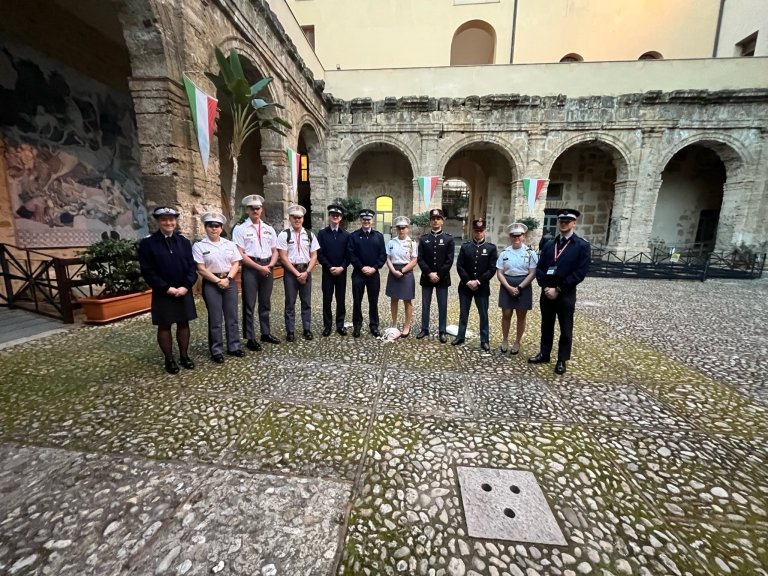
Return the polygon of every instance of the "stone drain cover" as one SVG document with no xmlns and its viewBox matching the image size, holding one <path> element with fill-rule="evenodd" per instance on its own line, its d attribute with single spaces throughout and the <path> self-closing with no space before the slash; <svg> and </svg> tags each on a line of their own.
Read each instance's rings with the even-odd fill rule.
<svg viewBox="0 0 768 576">
<path fill-rule="evenodd" d="M 527 471 L 469 467 L 458 466 L 457 469 L 462 500 L 469 533 L 471 537 L 565 546 L 567 543 L 553 514 L 533 474 Z"/>
</svg>

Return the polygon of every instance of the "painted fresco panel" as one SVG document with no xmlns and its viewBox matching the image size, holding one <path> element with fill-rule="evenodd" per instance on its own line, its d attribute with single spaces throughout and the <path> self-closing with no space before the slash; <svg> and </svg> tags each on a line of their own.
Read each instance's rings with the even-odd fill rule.
<svg viewBox="0 0 768 576">
<path fill-rule="evenodd" d="M 103 231 L 115 230 L 123 237 L 135 238 L 147 234 L 147 214 L 144 205 L 135 122 L 130 94 L 115 91 L 26 47 L 0 40 L 0 133 L 5 145 L 6 174 L 18 246 L 29 248 L 83 246 L 99 239 Z"/>
</svg>

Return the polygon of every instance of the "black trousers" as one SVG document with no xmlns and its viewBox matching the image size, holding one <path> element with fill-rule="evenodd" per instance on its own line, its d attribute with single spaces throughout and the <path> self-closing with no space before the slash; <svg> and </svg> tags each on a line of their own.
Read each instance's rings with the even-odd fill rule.
<svg viewBox="0 0 768 576">
<path fill-rule="evenodd" d="M 547 299 L 542 289 L 540 301 L 542 320 L 541 330 L 540 351 L 543 356 L 550 357 L 553 345 L 555 321 L 557 319 L 560 329 L 557 359 L 565 361 L 570 360 L 572 348 L 573 326 L 576 297 L 576 289 L 566 293 L 562 293 L 554 300 Z"/>
<path fill-rule="evenodd" d="M 347 270 L 335 277 L 331 272 L 324 268 L 322 270 L 322 285 L 321 283 L 323 302 L 323 324 L 324 328 L 331 328 L 333 324 L 332 302 L 335 295 L 336 301 L 336 328 L 343 328 L 346 314 L 346 308 L 345 299 L 347 280 Z"/>
<path fill-rule="evenodd" d="M 362 307 L 363 294 L 367 289 L 369 306 L 369 328 L 372 330 L 378 329 L 379 323 L 378 301 L 380 290 L 380 275 L 378 269 L 373 275 L 367 276 L 360 272 L 354 271 L 352 275 L 353 309 L 353 326 L 358 329 L 361 328 L 363 322 Z"/>
</svg>

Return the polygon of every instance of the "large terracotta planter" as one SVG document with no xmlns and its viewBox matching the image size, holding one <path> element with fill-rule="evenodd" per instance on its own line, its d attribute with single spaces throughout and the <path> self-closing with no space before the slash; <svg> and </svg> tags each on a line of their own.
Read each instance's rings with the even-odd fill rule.
<svg viewBox="0 0 768 576">
<path fill-rule="evenodd" d="M 149 311 L 151 308 L 151 301 L 152 291 L 148 290 L 143 292 L 113 297 L 101 298 L 96 297 L 92 298 L 84 298 L 79 300 L 87 319 L 88 323 L 100 324 L 109 322 Z"/>
</svg>

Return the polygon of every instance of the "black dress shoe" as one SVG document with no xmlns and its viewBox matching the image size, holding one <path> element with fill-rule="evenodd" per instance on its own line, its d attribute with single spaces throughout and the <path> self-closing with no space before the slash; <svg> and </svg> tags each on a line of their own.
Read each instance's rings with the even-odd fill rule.
<svg viewBox="0 0 768 576">
<path fill-rule="evenodd" d="M 556 363 L 554 371 L 556 374 L 561 375 L 565 373 L 566 371 L 566 361 L 562 360 L 558 360 Z"/>
<path fill-rule="evenodd" d="M 261 341 L 273 344 L 279 344 L 280 340 L 272 335 L 270 334 L 262 334 L 260 338 Z"/>
<path fill-rule="evenodd" d="M 167 372 L 171 374 L 177 374 L 180 370 L 179 366 L 173 358 L 165 360 L 165 368 Z"/>
<path fill-rule="evenodd" d="M 249 350 L 254 351 L 260 351 L 262 348 L 260 344 L 255 340 L 251 339 L 249 339 L 246 344 L 246 346 Z"/>
<path fill-rule="evenodd" d="M 465 342 L 465 338 L 456 336 L 457 337 L 450 343 L 455 346 L 463 344 Z"/>
<path fill-rule="evenodd" d="M 442 343 L 446 343 L 448 339 L 447 335 L 445 332 L 441 332 L 439 335 L 439 341 Z"/>
<path fill-rule="evenodd" d="M 180 365 L 186 369 L 190 369 L 190 370 L 195 368 L 195 365 L 191 358 L 187 356 L 180 356 L 179 363 Z"/>
<path fill-rule="evenodd" d="M 310 331 L 312 330 L 304 330 L 303 332 L 303 336 L 305 340 L 312 340 L 313 338 L 313 333 Z"/>
<path fill-rule="evenodd" d="M 482 342 L 481 345 L 482 350 L 489 352 L 490 350 L 490 346 L 488 342 Z"/>
<path fill-rule="evenodd" d="M 322 336 L 327 337 L 331 334 L 332 330 L 330 327 L 325 327 L 322 332 Z"/>
<path fill-rule="evenodd" d="M 346 327 L 340 327 L 336 329 L 336 331 L 337 333 L 342 336 L 346 336 L 348 332 Z"/>
<path fill-rule="evenodd" d="M 357 338 L 360 337 L 361 333 L 361 329 L 359 328 L 354 328 L 353 331 L 353 337 Z"/>
<path fill-rule="evenodd" d="M 408 332 L 403 332 L 400 334 L 400 338 L 408 338 L 410 335 L 410 331 Z"/>
<path fill-rule="evenodd" d="M 381 336 L 381 332 L 376 328 L 374 328 L 370 330 L 370 333 L 375 337 L 379 337 Z"/>
<path fill-rule="evenodd" d="M 545 363 L 549 363 L 551 359 L 547 356 L 542 355 L 541 353 L 537 353 L 537 354 L 533 356 L 528 359 L 528 363 L 536 364 Z"/>
<path fill-rule="evenodd" d="M 421 339 L 425 337 L 429 336 L 429 331 L 426 329 L 421 329 L 421 330 L 416 336 L 417 339 Z"/>
<path fill-rule="evenodd" d="M 286 341 L 289 342 L 294 342 L 295 340 L 295 336 L 293 332 L 288 332 L 286 336 Z"/>
<path fill-rule="evenodd" d="M 216 354 L 212 356 L 213 363 L 214 362 L 219 364 L 223 364 L 225 360 L 223 355 L 221 354 Z"/>
<path fill-rule="evenodd" d="M 238 357 L 244 357 L 245 353 L 240 349 L 236 350 L 227 351 L 227 355 Z"/>
</svg>

